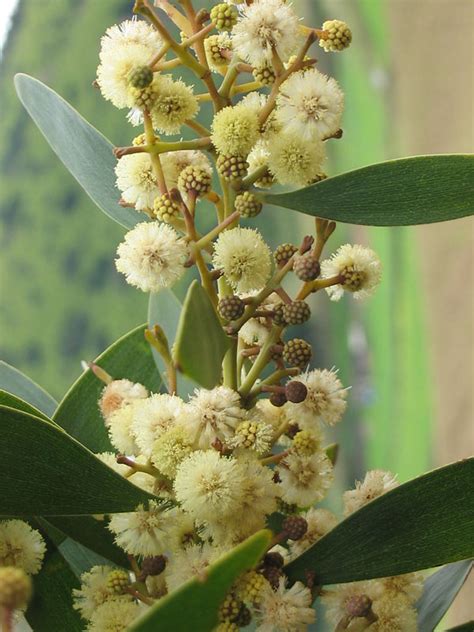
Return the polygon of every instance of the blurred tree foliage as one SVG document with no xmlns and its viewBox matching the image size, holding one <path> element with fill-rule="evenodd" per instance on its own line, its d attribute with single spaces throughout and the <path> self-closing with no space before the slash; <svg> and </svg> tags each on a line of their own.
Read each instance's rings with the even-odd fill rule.
<svg viewBox="0 0 474 632">
<path fill-rule="evenodd" d="M 39 381 L 56 396 L 60 396 L 80 371 L 79 360 L 93 358 L 118 336 L 145 319 L 146 297 L 130 288 L 115 271 L 113 260 L 116 245 L 124 232 L 99 212 L 57 159 L 23 109 L 14 92 L 13 77 L 17 71 L 32 74 L 56 90 L 114 142 L 123 142 L 133 136 L 133 130 L 123 123 L 123 115 L 104 101 L 93 87 L 100 37 L 108 26 L 129 15 L 130 3 L 125 0 L 56 0 L 49 2 L 34 2 L 22 0 L 16 13 L 0 69 L 0 99 L 2 103 L 2 116 L 0 120 L 0 151 L 1 173 L 0 202 L 1 232 L 0 289 L 2 304 L 0 319 L 0 356 Z"/>
</svg>

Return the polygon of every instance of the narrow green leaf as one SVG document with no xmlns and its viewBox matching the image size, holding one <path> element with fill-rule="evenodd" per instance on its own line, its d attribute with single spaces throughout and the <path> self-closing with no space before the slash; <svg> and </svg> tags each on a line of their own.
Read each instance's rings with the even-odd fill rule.
<svg viewBox="0 0 474 632">
<path fill-rule="evenodd" d="M 150 293 L 148 316 L 148 321 L 150 328 L 158 324 L 163 330 L 171 347 L 175 339 L 182 308 L 182 304 L 173 291 L 166 289 L 156 293 Z M 178 394 L 183 398 L 192 393 L 198 384 L 189 379 L 184 375 L 178 372 Z M 154 350 L 152 350 L 155 362 L 161 374 L 164 375 L 166 370 L 162 357 Z"/>
<path fill-rule="evenodd" d="M 111 450 L 111 446 L 104 423 L 98 407 L 98 401 L 104 385 L 88 368 L 72 386 L 59 405 L 52 419 L 66 430 L 69 434 L 77 439 L 95 453 Z M 127 378 L 134 382 L 140 382 L 152 391 L 157 391 L 160 384 L 160 377 L 153 360 L 150 348 L 144 337 L 145 325 L 141 325 L 125 335 L 114 343 L 95 360 L 95 364 L 101 367 L 116 379 Z"/>
<path fill-rule="evenodd" d="M 450 629 L 446 631 L 448 632 L 474 632 L 474 620 L 472 620 L 465 623 Z"/>
<path fill-rule="evenodd" d="M 42 569 L 33 579 L 33 598 L 26 613 L 26 619 L 35 632 L 50 632 L 62 630 L 69 632 L 81 632 L 83 625 L 78 611 L 73 609 L 72 600 L 72 590 L 81 586 L 78 579 L 61 554 L 52 544 L 48 543 L 48 549 Z"/>
<path fill-rule="evenodd" d="M 3 471 L 0 480 L 1 516 L 50 516 L 104 514 L 131 511 L 140 503 L 145 503 L 153 497 L 123 478 L 98 459 L 88 450 L 74 439 L 44 420 L 11 408 L 0 406 L 0 435 L 2 439 Z"/>
<path fill-rule="evenodd" d="M 46 85 L 34 78 L 24 74 L 16 74 L 15 79 L 16 91 L 22 103 L 54 151 L 69 171 L 99 208 L 112 219 L 127 229 L 131 228 L 138 222 L 147 220 L 134 210 L 119 205 L 119 192 L 115 185 L 115 170 L 116 160 L 112 152 L 113 146 L 99 131 L 92 126 L 70 105 L 60 96 Z"/>
<path fill-rule="evenodd" d="M 265 530 L 259 532 L 236 547 L 220 559 L 208 569 L 205 580 L 192 579 L 178 589 L 162 599 L 130 627 L 130 632 L 188 632 L 211 632 L 217 624 L 217 613 L 220 605 L 229 589 L 234 582 L 243 572 L 254 567 L 268 548 L 272 536 L 270 531 Z"/>
<path fill-rule="evenodd" d="M 190 286 L 183 305 L 177 331 L 174 349 L 174 357 L 179 369 L 189 377 L 206 388 L 212 388 L 218 384 L 221 378 L 223 358 L 229 347 L 229 339 L 224 332 L 215 311 L 207 294 L 196 279 Z"/>
<path fill-rule="evenodd" d="M 310 215 L 347 223 L 380 226 L 394 226 L 433 223 L 455 219 L 471 215 L 474 211 L 473 181 L 474 177 L 474 156 L 457 154 L 419 156 L 394 160 L 368 166 L 333 177 L 299 190 L 286 193 L 260 195 L 266 203 L 295 210 Z"/>
<path fill-rule="evenodd" d="M 46 519 L 37 517 L 33 520 L 47 539 L 52 541 L 78 579 L 85 572 L 95 565 L 110 565 L 110 561 L 95 552 L 69 537 L 62 531 L 52 524 L 53 518 Z M 79 523 L 84 519 L 89 518 L 86 516 L 74 516 L 72 519 Z"/>
<path fill-rule="evenodd" d="M 321 585 L 347 582 L 401 574 L 474 557 L 474 542 L 472 535 L 474 528 L 474 457 L 440 468 L 408 482 L 381 496 L 353 514 L 286 567 L 287 574 L 292 581 L 305 578 L 307 571 L 315 571 L 317 580 Z"/>
<path fill-rule="evenodd" d="M 0 389 L 0 405 L 7 406 L 21 411 L 26 412 L 50 422 L 50 423 L 54 423 L 51 419 L 36 407 L 30 404 L 24 400 L 9 392 Z"/>
<path fill-rule="evenodd" d="M 432 632 L 441 621 L 443 617 L 446 613 L 471 572 L 473 564 L 472 560 L 465 560 L 445 566 L 431 576 L 425 581 L 423 593 L 417 604 L 418 618 L 418 628 L 419 632 Z"/>
<path fill-rule="evenodd" d="M 0 388 L 24 400 L 39 410 L 48 417 L 51 417 L 56 409 L 57 403 L 48 393 L 33 381 L 18 370 L 3 361 L 0 361 Z"/>
<path fill-rule="evenodd" d="M 106 523 L 91 516 L 57 516 L 48 518 L 48 523 L 60 530 L 70 538 L 100 556 L 119 566 L 124 566 L 128 565 L 128 560 L 124 552 L 115 544 L 113 536 L 106 527 Z"/>
</svg>

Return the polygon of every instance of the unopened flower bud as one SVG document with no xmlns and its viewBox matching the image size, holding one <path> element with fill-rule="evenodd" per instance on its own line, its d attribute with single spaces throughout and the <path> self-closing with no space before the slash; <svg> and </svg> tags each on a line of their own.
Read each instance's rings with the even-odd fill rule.
<svg viewBox="0 0 474 632">
<path fill-rule="evenodd" d="M 295 325 L 302 324 L 308 320 L 311 315 L 311 311 L 309 306 L 306 302 L 302 301 L 294 301 L 289 304 L 285 304 L 283 308 L 283 317 L 286 322 L 291 325 Z"/>
<path fill-rule="evenodd" d="M 294 245 L 289 243 L 285 243 L 278 246 L 275 251 L 273 256 L 276 263 L 278 267 L 283 267 L 291 258 L 297 251 L 299 249 Z"/>
<path fill-rule="evenodd" d="M 276 407 L 280 407 L 284 405 L 287 401 L 287 399 L 285 393 L 281 392 L 273 392 L 269 400 L 272 405 Z"/>
<path fill-rule="evenodd" d="M 317 258 L 311 254 L 304 255 L 295 257 L 293 268 L 294 272 L 299 279 L 306 282 L 314 280 L 320 275 L 320 264 Z"/>
<path fill-rule="evenodd" d="M 219 172 L 226 181 L 234 181 L 243 178 L 247 174 L 248 168 L 248 163 L 246 160 L 245 156 L 235 155 L 226 155 L 220 154 L 217 159 L 216 165 Z"/>
<path fill-rule="evenodd" d="M 276 552 L 268 552 L 264 557 L 263 562 L 263 566 L 267 567 L 271 567 L 282 568 L 284 565 L 284 558 L 280 553 Z"/>
<path fill-rule="evenodd" d="M 165 556 L 161 555 L 156 556 L 144 558 L 141 567 L 141 571 L 139 576 L 137 577 L 138 581 L 145 581 L 146 577 L 151 576 L 158 576 L 165 570 L 167 561 Z"/>
<path fill-rule="evenodd" d="M 256 81 L 257 81 L 264 85 L 272 85 L 275 80 L 275 73 L 272 67 L 268 65 L 263 65 L 253 69 L 253 75 Z"/>
<path fill-rule="evenodd" d="M 277 305 L 274 309 L 273 320 L 274 324 L 278 326 L 285 326 L 289 323 L 285 320 L 284 309 L 285 305 L 282 303 Z"/>
<path fill-rule="evenodd" d="M 221 317 L 227 320 L 231 321 L 235 320 L 239 318 L 244 314 L 245 308 L 245 304 L 241 298 L 235 295 L 224 297 L 218 302 L 218 311 Z"/>
<path fill-rule="evenodd" d="M 124 570 L 120 569 L 116 569 L 111 571 L 108 575 L 106 584 L 108 590 L 114 594 L 119 595 L 124 594 L 126 590 L 130 583 L 130 578 L 128 572 Z"/>
<path fill-rule="evenodd" d="M 130 85 L 134 88 L 140 89 L 144 89 L 152 83 L 153 79 L 153 72 L 149 66 L 145 65 L 134 68 L 129 72 L 128 79 Z"/>
<path fill-rule="evenodd" d="M 208 170 L 198 166 L 189 165 L 181 171 L 178 180 L 178 186 L 180 189 L 193 194 L 199 197 L 205 196 L 211 189 L 211 176 Z"/>
<path fill-rule="evenodd" d="M 306 385 L 296 380 L 292 380 L 286 385 L 285 389 L 285 393 L 287 400 L 293 403 L 301 403 L 306 399 L 308 391 Z"/>
<path fill-rule="evenodd" d="M 220 621 L 226 621 L 235 622 L 239 615 L 243 603 L 236 598 L 235 594 L 229 593 L 224 600 L 219 609 L 218 615 Z"/>
<path fill-rule="evenodd" d="M 178 205 L 172 200 L 169 193 L 165 193 L 154 200 L 154 216 L 161 221 L 168 223 L 180 217 L 181 215 L 180 209 Z"/>
<path fill-rule="evenodd" d="M 306 533 L 308 528 L 308 524 L 306 520 L 301 516 L 297 515 L 293 515 L 287 517 L 283 522 L 282 529 L 288 539 L 293 540 L 298 540 L 302 538 Z"/>
<path fill-rule="evenodd" d="M 295 338 L 290 340 L 284 345 L 283 356 L 284 361 L 290 366 L 304 369 L 310 361 L 312 356 L 312 349 L 309 343 L 302 339 Z"/>
<path fill-rule="evenodd" d="M 272 566 L 263 568 L 260 572 L 270 584 L 275 591 L 278 588 L 280 579 L 283 575 L 282 569 Z"/>
<path fill-rule="evenodd" d="M 237 196 L 235 200 L 235 210 L 240 213 L 241 217 L 248 218 L 252 218 L 257 216 L 261 212 L 263 204 L 255 197 L 255 195 L 247 191 L 245 191 Z"/>
<path fill-rule="evenodd" d="M 237 23 L 239 14 L 235 6 L 224 3 L 221 3 L 216 5 L 211 9 L 210 14 L 211 21 L 213 22 L 218 30 L 228 31 L 232 30 L 233 26 Z"/>
<path fill-rule="evenodd" d="M 372 605 L 372 600 L 366 595 L 357 595 L 349 598 L 345 603 L 345 607 L 347 614 L 353 617 L 366 617 L 370 613 Z"/>
<path fill-rule="evenodd" d="M 327 52 L 338 52 L 343 50 L 349 46 L 352 40 L 352 32 L 344 21 L 333 19 L 335 20 L 330 20 L 323 23 L 322 28 L 327 34 L 319 39 L 319 45 Z"/>
<path fill-rule="evenodd" d="M 245 604 L 242 603 L 238 616 L 235 620 L 235 624 L 240 628 L 244 628 L 250 624 L 252 620 L 252 615 L 250 611 Z"/>
</svg>

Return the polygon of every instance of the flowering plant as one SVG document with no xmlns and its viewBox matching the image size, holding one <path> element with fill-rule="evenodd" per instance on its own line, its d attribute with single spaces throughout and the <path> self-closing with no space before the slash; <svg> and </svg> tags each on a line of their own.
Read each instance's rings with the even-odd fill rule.
<svg viewBox="0 0 474 632">
<path fill-rule="evenodd" d="M 322 607 L 333 630 L 432 631 L 470 570 L 472 505 L 467 485 L 474 460 L 452 464 L 400 486 L 391 472 L 374 470 L 343 495 L 344 520 L 319 505 L 331 487 L 339 448 L 325 437 L 326 429 L 342 421 L 349 396 L 335 369 L 311 368 L 312 345 L 290 329 L 311 319 L 308 297 L 323 290 L 333 302 L 348 294 L 356 300 L 369 298 L 382 279 L 381 263 L 376 253 L 365 246 L 346 244 L 329 256 L 323 255 L 338 220 L 360 224 L 401 225 L 454 219 L 471 213 L 466 192 L 473 162 L 466 156 L 419 157 L 379 164 L 333 178 L 324 173 L 326 144 L 342 137 L 343 92 L 335 80 L 320 73 L 310 52 L 316 44 L 329 53 L 345 50 L 353 39 L 348 25 L 331 19 L 319 29 L 304 25 L 286 0 L 229 1 L 197 12 L 190 1 L 135 0 L 136 18 L 111 27 L 102 38 L 96 85 L 107 100 L 127 112 L 130 123 L 141 128 L 129 146 L 115 148 L 44 84 L 20 74 L 15 81 L 21 100 L 60 157 L 100 208 L 129 230 L 117 250 L 116 267 L 128 283 L 150 294 L 149 323 L 131 331 L 90 364 L 59 405 L 27 378 L 5 364 L 0 374 L 4 468 L 0 533 L 0 600 L 5 630 L 12 630 L 23 611 L 34 630 L 187 630 L 231 632 L 253 625 L 259 632 L 308 630 Z M 314 234 L 271 250 L 251 223 L 266 205 L 278 205 L 316 216 Z M 170 72 L 185 67 L 205 89 L 202 94 Z M 207 101 L 214 107 L 210 127 L 196 118 Z M 451 563 L 426 580 L 420 570 Z M 284 285 L 290 276 L 300 284 L 293 297 Z M 185 128 L 194 134 L 188 141 L 178 137 Z M 299 189 L 279 193 L 278 185 Z M 176 288 L 186 289 L 183 303 Z"/>
</svg>

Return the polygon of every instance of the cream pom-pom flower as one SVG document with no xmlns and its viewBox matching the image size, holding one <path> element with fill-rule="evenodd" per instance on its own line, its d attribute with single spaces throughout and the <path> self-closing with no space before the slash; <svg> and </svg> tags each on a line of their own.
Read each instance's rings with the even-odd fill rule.
<svg viewBox="0 0 474 632">
<path fill-rule="evenodd" d="M 324 260 L 321 264 L 321 278 L 329 278 L 339 276 L 341 279 L 341 283 L 325 288 L 331 300 L 338 301 L 343 296 L 344 290 L 353 293 L 355 299 L 362 299 L 372 295 L 381 281 L 382 271 L 382 265 L 380 259 L 374 251 L 360 245 L 345 244 L 338 249 L 330 259 Z"/>
<path fill-rule="evenodd" d="M 101 39 L 100 64 L 97 70 L 97 81 L 103 97 L 119 108 L 133 107 L 133 97 L 129 89 L 129 73 L 134 68 L 148 64 L 150 60 L 161 45 L 162 41 L 157 31 L 144 22 L 136 20 L 129 20 L 109 28 Z"/>
<path fill-rule="evenodd" d="M 245 103 L 241 103 L 235 106 L 228 106 L 219 111 L 214 117 L 212 124 L 212 132 L 211 139 L 218 152 L 225 155 L 236 155 L 247 156 L 259 137 L 258 117 L 254 107 L 245 105 Z"/>
<path fill-rule="evenodd" d="M 322 370 L 316 369 L 300 375 L 295 380 L 303 383 L 307 387 L 308 393 L 304 401 L 300 403 L 287 403 L 289 413 L 298 421 L 298 425 L 304 429 L 313 429 L 318 422 L 331 426 L 339 422 L 347 407 L 347 391 L 337 376 L 337 371 L 324 369 Z"/>
<path fill-rule="evenodd" d="M 92 614 L 90 618 L 90 622 L 87 628 L 87 632 L 125 632 L 133 622 L 139 616 L 146 611 L 147 606 L 131 601 L 120 600 L 114 599 L 99 606 Z"/>
<path fill-rule="evenodd" d="M 166 134 L 177 134 L 186 120 L 193 119 L 199 110 L 199 104 L 197 99 L 194 95 L 191 87 L 187 85 L 181 80 L 173 80 L 167 77 L 162 77 L 157 93 L 150 111 L 154 127 L 161 133 Z"/>
<path fill-rule="evenodd" d="M 181 278 L 185 270 L 184 264 L 188 255 L 188 248 L 186 242 L 177 234 L 175 230 L 166 224 L 153 222 L 142 222 L 126 234 L 125 239 L 118 247 L 117 252 L 116 267 L 118 271 L 124 274 L 128 283 L 146 292 L 157 292 L 162 289 L 171 286 Z"/>
<path fill-rule="evenodd" d="M 181 425 L 174 425 L 160 434 L 153 444 L 151 450 L 151 461 L 161 473 L 170 478 L 174 478 L 178 465 L 192 452 L 192 441 L 186 428 Z"/>
<path fill-rule="evenodd" d="M 284 132 L 274 137 L 268 147 L 269 153 L 268 163 L 270 171 L 281 185 L 304 186 L 321 178 L 322 166 L 325 159 L 325 150 L 323 142 L 318 139 L 310 140 Z"/>
<path fill-rule="evenodd" d="M 107 425 L 110 416 L 123 405 L 135 399 L 142 399 L 148 397 L 148 391 L 141 383 L 134 383 L 127 379 L 121 379 L 119 380 L 114 380 L 105 386 L 99 400 L 99 408 Z"/>
<path fill-rule="evenodd" d="M 119 160 L 116 166 L 115 171 L 117 178 L 116 183 L 118 188 L 121 192 L 123 200 L 127 203 L 133 205 L 137 210 L 150 212 L 153 208 L 155 198 L 159 196 L 160 192 L 156 178 L 153 169 L 150 157 L 148 153 L 137 153 L 124 156 Z"/>
<path fill-rule="evenodd" d="M 222 270 L 228 282 L 239 294 L 261 290 L 271 275 L 271 252 L 258 231 L 248 228 L 235 227 L 220 234 L 214 245 L 213 264 L 216 269 Z"/>
<path fill-rule="evenodd" d="M 132 425 L 134 417 L 135 406 L 143 400 L 134 400 L 121 407 L 111 414 L 108 420 L 108 431 L 110 440 L 113 446 L 121 453 L 127 455 L 139 455 L 139 449 L 136 443 L 135 438 L 132 432 Z"/>
<path fill-rule="evenodd" d="M 73 589 L 73 608 L 79 611 L 83 618 L 89 620 L 99 606 L 111 600 L 116 600 L 126 602 L 132 602 L 132 596 L 127 594 L 122 595 L 118 595 L 109 589 L 108 582 L 109 573 L 114 570 L 112 566 L 98 565 L 91 568 L 91 570 L 82 574 L 80 578 L 81 585 L 79 589 Z"/>
<path fill-rule="evenodd" d="M 313 68 L 305 71 L 292 74 L 281 86 L 277 102 L 276 119 L 287 133 L 309 140 L 329 137 L 334 134 L 340 129 L 341 119 L 344 103 L 344 96 L 336 81 Z"/>
<path fill-rule="evenodd" d="M 226 443 L 234 436 L 235 428 L 246 416 L 246 411 L 240 406 L 240 396 L 236 391 L 224 386 L 218 386 L 211 390 L 197 389 L 189 402 L 189 413 L 183 421 L 191 441 L 200 449 L 211 448 L 216 440 Z"/>
<path fill-rule="evenodd" d="M 272 514 L 277 509 L 277 499 L 280 491 L 279 486 L 273 481 L 273 471 L 269 468 L 261 464 L 258 459 L 254 458 L 238 459 L 238 461 L 243 481 L 241 491 L 242 497 L 238 513 L 246 518 L 241 523 L 234 525 L 238 528 L 240 539 L 243 539 L 259 529 L 265 527 L 266 516 Z"/>
<path fill-rule="evenodd" d="M 373 611 L 378 619 L 369 627 L 375 632 L 387 632 L 388 629 L 391 632 L 413 632 L 418 629 L 417 620 L 417 613 L 414 607 L 411 606 L 403 596 L 387 595 L 383 597 L 375 600 L 372 606 Z"/>
<path fill-rule="evenodd" d="M 111 518 L 108 528 L 115 536 L 115 542 L 129 554 L 145 556 L 155 556 L 161 554 L 166 550 L 169 521 L 167 515 L 156 501 L 151 501 L 146 509 L 141 503 L 134 512 L 114 514 Z"/>
<path fill-rule="evenodd" d="M 303 456 L 291 453 L 285 457 L 277 469 L 281 483 L 281 497 L 287 504 L 295 504 L 299 507 L 307 507 L 323 499 L 334 480 L 333 467 L 329 459 L 323 451 L 319 451 L 310 456 Z"/>
<path fill-rule="evenodd" d="M 187 166 L 193 166 L 202 169 L 211 175 L 212 173 L 212 167 L 210 161 L 204 153 L 196 150 L 181 150 L 173 152 L 166 152 L 160 155 L 164 175 L 169 189 L 178 187 L 178 180 L 181 173 Z"/>
<path fill-rule="evenodd" d="M 169 590 L 171 591 L 176 589 L 191 578 L 195 577 L 199 579 L 205 579 L 207 568 L 222 555 L 223 551 L 216 547 L 212 546 L 208 543 L 202 544 L 193 544 L 178 552 L 170 559 L 166 572 L 166 582 Z"/>
<path fill-rule="evenodd" d="M 209 521 L 214 521 L 231 516 L 240 505 L 242 500 L 242 473 L 235 459 L 221 456 L 216 450 L 195 451 L 179 465 L 174 482 L 175 494 L 183 509 L 196 519 L 200 524 Z"/>
<path fill-rule="evenodd" d="M 187 414 L 186 405 L 178 396 L 165 394 L 153 394 L 148 398 L 137 403 L 134 408 L 134 416 L 132 424 L 132 432 L 141 451 L 147 457 L 151 457 L 154 442 L 161 434 L 169 429 L 176 424 L 178 420 L 182 420 Z"/>
<path fill-rule="evenodd" d="M 0 521 L 0 566 L 14 566 L 20 568 L 27 574 L 36 574 L 40 570 L 46 549 L 46 545 L 40 533 L 24 521 L 16 519 Z"/>
<path fill-rule="evenodd" d="M 423 592 L 424 578 L 423 574 L 419 572 L 413 572 L 406 574 L 378 579 L 370 581 L 372 593 L 375 598 L 389 597 L 398 595 L 406 598 L 409 603 L 414 604 L 419 600 Z"/>
<path fill-rule="evenodd" d="M 387 471 L 379 470 L 373 470 L 368 472 L 362 482 L 358 481 L 356 483 L 355 489 L 346 491 L 343 495 L 344 509 L 344 515 L 347 516 L 353 513 L 376 498 L 398 486 L 397 476 Z"/>
<path fill-rule="evenodd" d="M 355 582 L 337 585 L 333 587 L 329 590 L 325 590 L 321 600 L 326 609 L 325 614 L 327 621 L 335 626 L 344 618 L 348 616 L 347 606 L 352 601 L 365 596 L 372 600 L 371 582 L 363 581 Z"/>
<path fill-rule="evenodd" d="M 257 611 L 257 632 L 298 632 L 305 632 L 308 625 L 314 622 L 316 617 L 315 610 L 311 607 L 313 599 L 310 590 L 299 581 L 294 583 L 290 588 L 286 588 L 284 579 L 280 579 L 279 585 L 276 591 L 268 584 L 264 588 L 259 596 Z"/>
<path fill-rule="evenodd" d="M 252 4 L 243 7 L 241 16 L 232 31 L 232 41 L 234 50 L 245 60 L 255 67 L 261 66 L 272 61 L 273 51 L 277 53 L 282 61 L 286 61 L 296 50 L 301 40 L 301 36 L 298 17 L 295 13 L 290 4 L 282 0 L 255 0 Z"/>
</svg>

